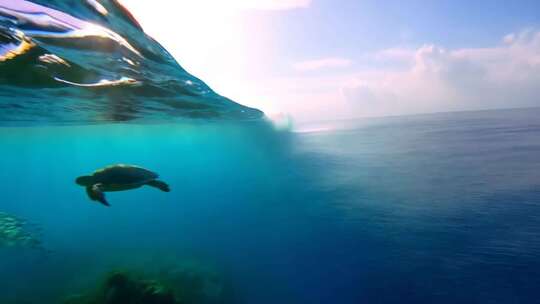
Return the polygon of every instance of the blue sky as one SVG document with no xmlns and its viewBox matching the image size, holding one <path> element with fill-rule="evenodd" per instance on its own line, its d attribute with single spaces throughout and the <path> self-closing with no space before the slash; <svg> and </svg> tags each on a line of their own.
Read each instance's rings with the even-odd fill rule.
<svg viewBox="0 0 540 304">
<path fill-rule="evenodd" d="M 506 33 L 528 27 L 538 25 L 540 14 L 540 1 L 521 2 L 514 1 L 392 1 L 348 0 L 336 1 L 320 0 L 312 2 L 310 9 L 290 11 L 282 14 L 267 13 L 266 21 L 271 22 L 282 30 L 288 41 L 293 43 L 288 51 L 298 54 L 308 51 L 320 56 L 334 52 L 342 52 L 352 56 L 360 52 L 380 49 L 402 44 L 420 44 L 428 42 L 453 47 L 466 47 L 490 45 Z M 323 41 L 310 39 L 307 30 L 320 35 Z"/>
<path fill-rule="evenodd" d="M 428 43 L 453 48 L 488 47 L 498 43 L 505 34 L 530 28 L 538 28 L 540 24 L 540 1 L 461 1 L 457 0 L 447 1 L 383 1 L 361 0 L 313 0 L 309 8 L 284 11 L 267 11 L 251 12 L 247 17 L 250 23 L 265 27 L 272 27 L 280 37 L 277 55 L 285 61 L 304 60 L 308 58 L 322 58 L 330 56 L 341 56 L 351 58 L 359 58 L 363 54 L 389 48 L 409 46 L 414 47 Z"/>
<path fill-rule="evenodd" d="M 225 1 L 203 0 L 197 2 L 156 0 L 152 1 L 123 0 L 140 20 L 147 32 L 163 43 L 186 69 L 207 82 L 220 93 L 242 103 L 261 108 L 269 114 L 288 114 L 299 120 L 308 120 L 408 114 L 430 112 L 532 106 L 540 106 L 540 91 L 535 84 L 540 83 L 540 1 L 456 1 L 288 0 L 237 0 Z"/>
</svg>

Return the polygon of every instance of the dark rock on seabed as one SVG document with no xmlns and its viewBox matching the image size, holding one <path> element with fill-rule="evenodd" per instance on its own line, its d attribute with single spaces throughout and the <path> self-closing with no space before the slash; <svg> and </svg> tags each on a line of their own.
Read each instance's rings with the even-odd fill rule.
<svg viewBox="0 0 540 304">
<path fill-rule="evenodd" d="M 223 279 L 211 276 L 207 273 L 198 273 L 191 270 L 176 271 L 166 274 L 143 274 L 122 270 L 114 271 L 106 275 L 104 279 L 97 288 L 87 293 L 70 296 L 64 300 L 62 304 L 196 304 L 220 304 L 239 303 L 233 297 L 230 288 Z"/>
</svg>

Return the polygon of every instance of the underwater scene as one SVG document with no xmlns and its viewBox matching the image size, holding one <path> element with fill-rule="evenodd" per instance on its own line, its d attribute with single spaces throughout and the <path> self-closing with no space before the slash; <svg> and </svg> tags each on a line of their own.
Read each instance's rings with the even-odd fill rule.
<svg viewBox="0 0 540 304">
<path fill-rule="evenodd" d="M 102 304 L 353 303 L 539 303 L 540 267 L 540 109 L 463 112 L 318 122 L 277 127 L 259 111 L 218 95 L 201 80 L 187 73 L 157 42 L 145 34 L 133 16 L 118 1 L 0 1 L 0 286 L 0 304 Z"/>
</svg>

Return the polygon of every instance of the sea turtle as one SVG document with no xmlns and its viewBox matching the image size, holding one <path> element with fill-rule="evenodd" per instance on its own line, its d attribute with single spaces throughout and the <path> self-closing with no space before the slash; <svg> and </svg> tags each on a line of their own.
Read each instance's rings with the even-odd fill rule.
<svg viewBox="0 0 540 304">
<path fill-rule="evenodd" d="M 165 192 L 169 192 L 170 190 L 169 186 L 163 181 L 157 180 L 158 174 L 138 166 L 121 164 L 118 164 L 105 167 L 96 171 L 91 175 L 77 177 L 76 182 L 78 185 L 86 187 L 86 191 L 90 199 L 94 201 L 98 201 L 106 206 L 110 206 L 105 197 L 104 192 L 121 191 L 139 188 L 140 186 L 146 185 L 157 188 Z"/>
</svg>

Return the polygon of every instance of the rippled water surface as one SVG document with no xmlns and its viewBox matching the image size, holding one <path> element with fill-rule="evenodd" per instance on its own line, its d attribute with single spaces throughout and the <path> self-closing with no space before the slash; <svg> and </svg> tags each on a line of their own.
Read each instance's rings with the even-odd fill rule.
<svg viewBox="0 0 540 304">
<path fill-rule="evenodd" d="M 140 26 L 128 11 L 117 1 L 71 1 L 67 0 L 27 1 L 0 0 L 0 125 L 71 124 L 123 121 L 172 121 L 198 118 L 211 119 L 256 119 L 261 117 L 261 111 L 240 105 L 215 93 L 203 82 L 185 71 L 160 44 L 145 34 Z"/>
</svg>

